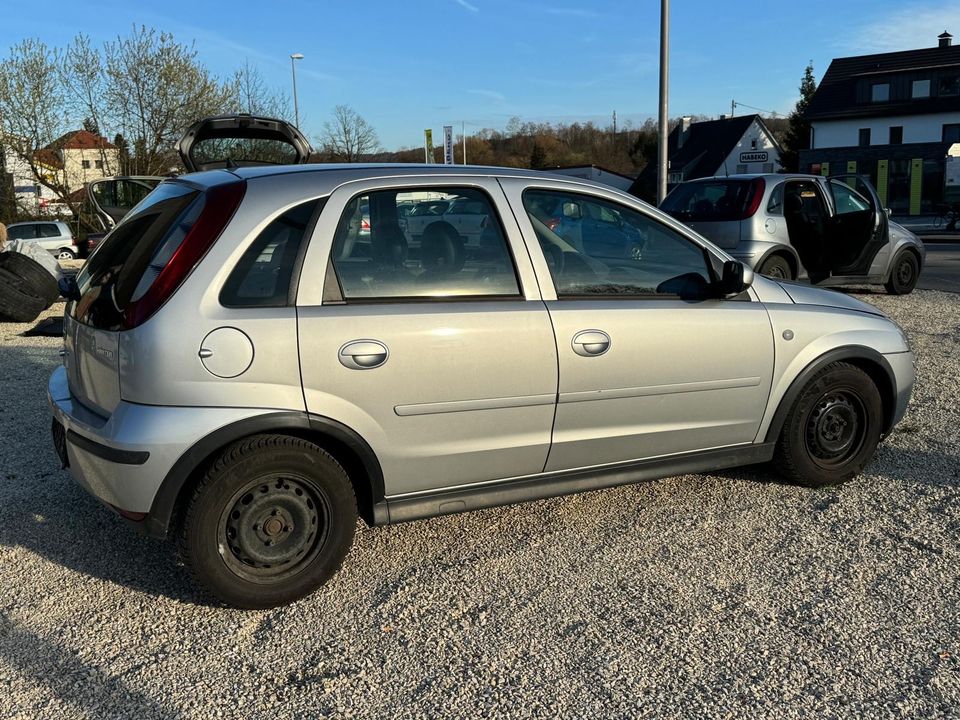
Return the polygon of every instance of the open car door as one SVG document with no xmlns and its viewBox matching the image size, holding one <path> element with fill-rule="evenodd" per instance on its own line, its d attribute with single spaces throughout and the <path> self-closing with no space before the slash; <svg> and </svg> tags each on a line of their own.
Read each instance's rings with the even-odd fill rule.
<svg viewBox="0 0 960 720">
<path fill-rule="evenodd" d="M 283 120 L 254 116 L 247 114 L 240 114 L 207 118 L 194 123 L 186 132 L 178 145 L 179 156 L 188 172 L 249 166 L 280 164 L 298 164 L 308 162 L 312 149 L 306 139 L 298 129 Z"/>
<path fill-rule="evenodd" d="M 93 217 L 93 224 L 98 225 L 106 232 L 113 228 L 127 213 L 150 193 L 165 178 L 153 176 L 122 176 L 94 181 L 87 184 L 87 197 Z"/>
<path fill-rule="evenodd" d="M 888 218 L 877 194 L 869 180 L 859 175 L 839 175 L 828 177 L 826 183 L 833 202 L 833 213 L 830 219 L 825 247 L 825 260 L 833 276 L 866 275 L 875 256 L 888 242 Z"/>
</svg>

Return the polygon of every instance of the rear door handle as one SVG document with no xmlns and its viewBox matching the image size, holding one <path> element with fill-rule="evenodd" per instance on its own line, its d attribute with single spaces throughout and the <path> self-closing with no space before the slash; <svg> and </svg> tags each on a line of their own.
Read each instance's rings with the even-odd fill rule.
<svg viewBox="0 0 960 720">
<path fill-rule="evenodd" d="M 350 369 L 364 370 L 373 369 L 382 365 L 387 361 L 389 354 L 387 347 L 380 341 L 365 339 L 352 341 L 343 345 L 338 352 L 338 358 L 341 364 Z"/>
<path fill-rule="evenodd" d="M 611 343 L 610 337 L 603 331 L 593 329 L 578 332 L 573 338 L 572 343 L 572 348 L 576 354 L 585 357 L 599 356 L 605 353 L 609 350 Z"/>
</svg>

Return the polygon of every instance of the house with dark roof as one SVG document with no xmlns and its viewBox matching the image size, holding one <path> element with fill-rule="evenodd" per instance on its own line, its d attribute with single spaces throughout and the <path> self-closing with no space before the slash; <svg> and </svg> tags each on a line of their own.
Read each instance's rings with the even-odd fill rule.
<svg viewBox="0 0 960 720">
<path fill-rule="evenodd" d="M 952 45 L 952 36 L 945 31 L 938 38 L 938 46 L 913 50 L 833 59 L 808 106 L 805 117 L 811 122 L 811 148 L 800 153 L 800 170 L 827 175 L 854 172 L 870 177 L 885 205 L 896 214 L 913 215 L 932 213 L 943 203 L 960 200 L 960 177 L 948 177 L 951 164 L 947 159 L 952 145 L 960 142 L 960 46 Z"/>
<path fill-rule="evenodd" d="M 672 130 L 668 138 L 668 190 L 684 181 L 707 177 L 752 173 L 775 172 L 779 169 L 781 147 L 759 115 L 746 115 L 693 123 L 687 116 Z M 655 203 L 658 163 L 650 161 L 630 188 L 629 193 Z"/>
</svg>

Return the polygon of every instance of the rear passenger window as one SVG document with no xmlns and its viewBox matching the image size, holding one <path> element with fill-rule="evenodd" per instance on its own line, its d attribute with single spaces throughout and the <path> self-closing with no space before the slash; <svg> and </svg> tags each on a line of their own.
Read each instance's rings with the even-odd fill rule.
<svg viewBox="0 0 960 720">
<path fill-rule="evenodd" d="M 282 307 L 290 303 L 290 286 L 298 255 L 308 227 L 319 205 L 325 202 L 325 198 L 300 204 L 278 216 L 264 229 L 246 251 L 229 276 L 220 295 L 220 303 L 227 307 Z"/>
<path fill-rule="evenodd" d="M 39 237 L 43 238 L 54 237 L 59 237 L 60 235 L 59 229 L 56 225 L 48 223 L 39 225 Z"/>
<path fill-rule="evenodd" d="M 513 261 L 499 218 L 488 196 L 478 189 L 445 187 L 410 190 L 384 190 L 356 197 L 348 205 L 341 220 L 333 243 L 332 262 L 343 300 L 366 300 L 518 297 L 520 292 Z"/>
</svg>

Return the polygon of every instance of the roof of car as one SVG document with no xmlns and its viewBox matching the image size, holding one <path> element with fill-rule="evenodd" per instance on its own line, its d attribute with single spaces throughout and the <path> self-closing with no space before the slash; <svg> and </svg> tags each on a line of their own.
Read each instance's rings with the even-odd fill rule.
<svg viewBox="0 0 960 720">
<path fill-rule="evenodd" d="M 538 177 L 546 175 L 560 179 L 570 180 L 570 176 L 534 170 L 488 166 L 462 165 L 443 165 L 400 163 L 309 163 L 296 165 L 269 165 L 240 167 L 229 171 L 242 178 L 248 179 L 281 174 L 317 172 L 331 173 L 342 172 L 354 175 L 368 175 L 372 177 L 391 175 L 464 175 Z"/>
<path fill-rule="evenodd" d="M 8 229 L 13 227 L 29 225 L 40 224 L 51 224 L 66 225 L 65 221 L 54 219 L 44 220 L 21 221 L 16 223 L 12 223 L 6 226 Z"/>
<path fill-rule="evenodd" d="M 722 175 L 700 178 L 686 181 L 682 184 L 692 183 L 707 182 L 721 180 L 751 180 L 757 178 L 776 180 L 778 181 L 788 179 L 813 179 L 823 177 L 819 175 L 800 173 L 755 173 L 751 174 L 738 174 Z"/>
</svg>

